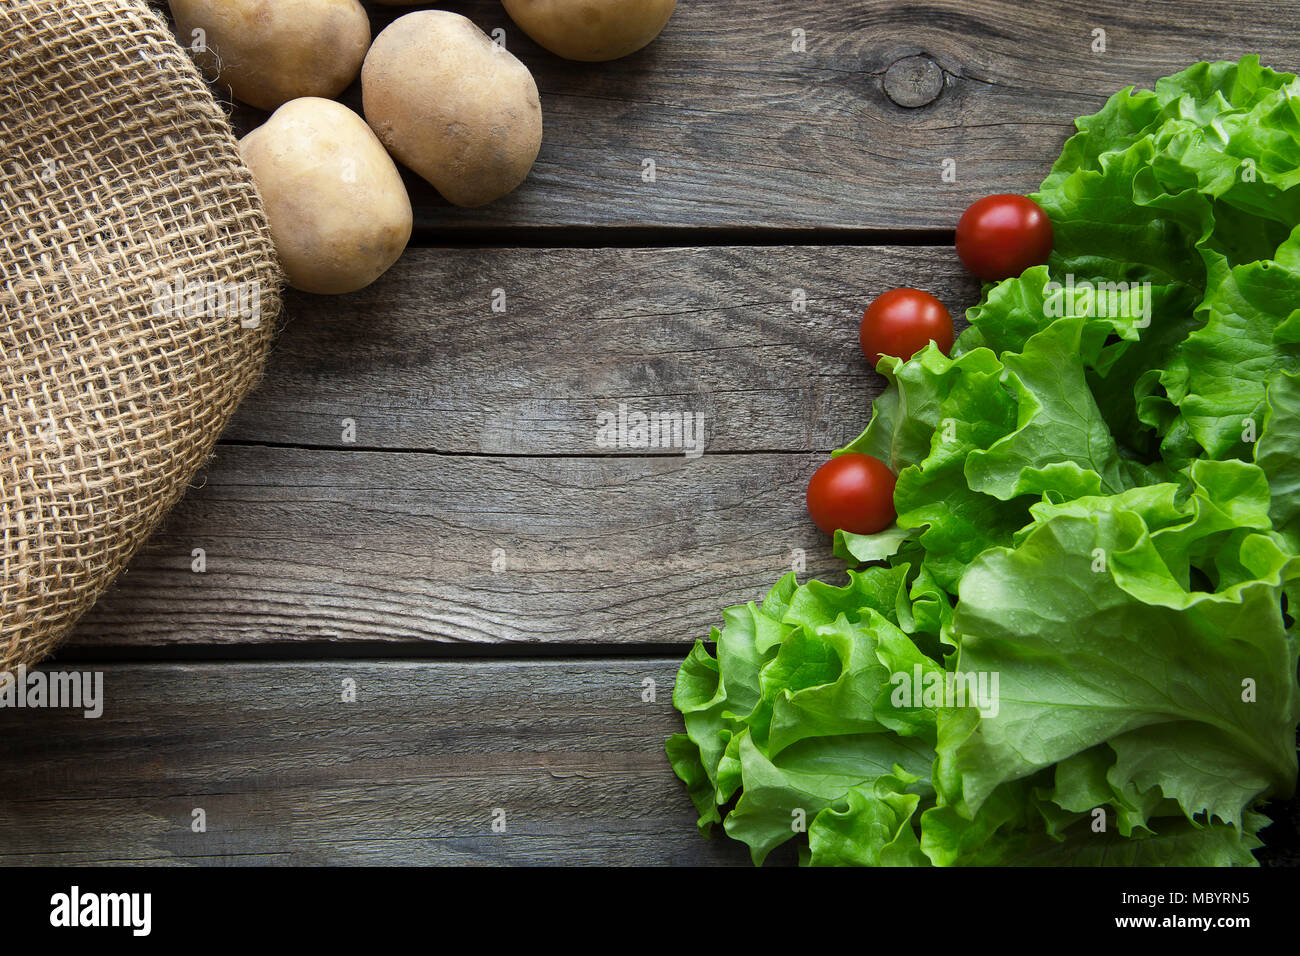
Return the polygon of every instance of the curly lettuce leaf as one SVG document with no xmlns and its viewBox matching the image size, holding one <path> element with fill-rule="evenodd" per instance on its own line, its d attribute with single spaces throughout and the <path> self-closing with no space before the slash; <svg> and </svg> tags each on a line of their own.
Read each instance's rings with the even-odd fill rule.
<svg viewBox="0 0 1300 956">
<path fill-rule="evenodd" d="M 964 577 L 952 628 L 960 639 L 959 671 L 999 673 L 1001 711 L 941 740 L 937 758 L 952 786 L 943 796 L 961 812 L 972 816 L 1000 784 L 1027 776 L 1104 742 L 1119 754 L 1118 773 L 1142 790 L 1157 786 L 1190 816 L 1204 813 L 1238 825 L 1244 807 L 1263 795 L 1290 796 L 1296 778 L 1296 649 L 1287 636 L 1278 597 L 1281 584 L 1300 573 L 1300 561 L 1275 547 L 1242 559 L 1260 576 L 1215 592 L 1185 590 L 1177 564 L 1202 536 L 1213 535 L 1220 524 L 1192 501 L 1184 505 L 1186 522 L 1151 529 L 1132 499 L 1098 499 L 1040 511 L 1039 522 L 1016 548 L 986 551 Z M 1177 536 L 1181 549 L 1169 561 L 1154 539 L 1161 534 Z M 1241 550 L 1272 539 L 1257 534 L 1239 541 Z"/>
<path fill-rule="evenodd" d="M 1146 91 L 1122 90 L 1078 127 L 1034 197 L 1053 220 L 1055 247 L 1048 263 L 986 288 L 949 357 L 932 346 L 906 361 L 881 360 L 886 386 L 863 433 L 845 449 L 877 456 L 896 472 L 896 524 L 876 535 L 835 534 L 834 552 L 857 569 L 843 587 L 783 578 L 762 603 L 726 610 L 715 657 L 699 643 L 683 663 L 673 698 L 686 726 L 666 747 L 707 832 L 718 822 L 761 863 L 776 846 L 795 841 L 800 862 L 815 865 L 1250 865 L 1262 826 L 1261 802 L 1295 792 L 1300 631 L 1300 331 L 1300 80 L 1246 59 L 1195 65 Z M 974 703 L 952 693 L 961 686 L 991 688 Z"/>
</svg>

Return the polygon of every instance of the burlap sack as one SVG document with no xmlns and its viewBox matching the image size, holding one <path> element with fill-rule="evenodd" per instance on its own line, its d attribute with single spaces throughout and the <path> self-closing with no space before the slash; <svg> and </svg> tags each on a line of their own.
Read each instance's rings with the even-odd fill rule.
<svg viewBox="0 0 1300 956">
<path fill-rule="evenodd" d="M 279 309 L 279 273 L 262 209 L 224 114 L 159 15 L 137 0 L 0 0 L 0 334 L 0 401 L 0 573 L 0 671 L 44 658 L 115 576 L 184 491 L 235 408 L 259 374 Z"/>
</svg>

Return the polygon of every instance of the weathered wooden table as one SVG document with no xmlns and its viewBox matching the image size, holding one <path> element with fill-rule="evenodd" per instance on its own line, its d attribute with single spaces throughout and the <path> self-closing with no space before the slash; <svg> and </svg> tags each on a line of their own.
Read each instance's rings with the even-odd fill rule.
<svg viewBox="0 0 1300 956">
<path fill-rule="evenodd" d="M 663 738 L 680 726 L 669 697 L 677 662 L 729 604 L 753 600 L 802 555 L 806 574 L 842 573 L 804 511 L 803 486 L 814 467 L 865 423 L 880 383 L 857 349 L 857 317 L 872 295 L 900 283 L 932 289 L 957 313 L 978 296 L 949 247 L 961 209 L 982 193 L 1030 191 L 1045 174 L 1077 115 L 1093 112 L 1119 87 L 1147 84 L 1194 61 L 1259 53 L 1270 66 L 1300 68 L 1300 2 L 1156 2 L 1102 3 L 684 0 L 660 41 L 628 59 L 600 66 L 562 62 L 526 40 L 494 0 L 455 4 L 488 31 L 499 26 L 538 79 L 545 113 L 545 145 L 526 185 L 485 209 L 455 210 L 410 179 L 417 223 L 411 250 L 371 289 L 336 299 L 293 294 L 263 385 L 241 410 L 205 473 L 58 659 L 105 672 L 107 704 L 102 719 L 46 710 L 0 712 L 0 860 L 10 862 L 744 863 L 743 847 L 695 834 L 690 803 L 663 756 Z M 597 420 L 620 409 L 705 414 L 706 450 L 602 448 Z M 376 31 L 402 10 L 375 9 Z"/>
</svg>

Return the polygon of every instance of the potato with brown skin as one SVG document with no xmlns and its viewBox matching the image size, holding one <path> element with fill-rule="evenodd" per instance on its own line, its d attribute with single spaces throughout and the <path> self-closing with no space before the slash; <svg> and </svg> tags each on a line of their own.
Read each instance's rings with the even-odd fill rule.
<svg viewBox="0 0 1300 956">
<path fill-rule="evenodd" d="M 246 135 L 239 143 L 241 155 L 252 172 L 266 211 L 278 257 L 292 287 L 306 292 L 332 294 L 351 292 L 372 283 L 399 258 L 412 230 L 412 210 L 406 190 L 396 166 L 364 120 L 344 105 L 320 98 L 299 98 L 282 105 L 264 124 Z"/>
<path fill-rule="evenodd" d="M 675 9 L 676 0 L 503 0 L 504 7 L 517 25 L 534 41 L 551 52 L 570 60 L 593 62 L 613 60 L 630 54 L 647 45 L 661 33 Z"/>
<path fill-rule="evenodd" d="M 452 12 L 430 10 L 410 13 L 395 20 L 375 38 L 361 71 L 365 118 L 394 157 L 431 183 L 450 203 L 467 207 L 480 206 L 510 192 L 524 180 L 538 155 L 542 136 L 542 114 L 536 85 L 529 70 L 509 52 L 495 44 L 469 20 Z"/>
<path fill-rule="evenodd" d="M 335 98 L 356 78 L 370 43 L 369 20 L 360 0 L 168 0 L 182 45 L 189 49 L 202 70 L 220 85 L 228 87 L 236 98 L 263 110 L 273 110 L 291 99 L 308 96 Z"/>
</svg>

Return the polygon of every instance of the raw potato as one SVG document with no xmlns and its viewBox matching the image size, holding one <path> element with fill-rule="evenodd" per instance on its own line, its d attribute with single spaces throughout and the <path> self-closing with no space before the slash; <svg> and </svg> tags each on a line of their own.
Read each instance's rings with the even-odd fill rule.
<svg viewBox="0 0 1300 956">
<path fill-rule="evenodd" d="M 190 50 L 205 73 L 230 89 L 236 98 L 268 112 L 295 98 L 309 96 L 336 97 L 356 78 L 371 40 L 368 16 L 359 0 L 168 0 L 182 45 Z"/>
<path fill-rule="evenodd" d="M 657 37 L 664 28 L 675 9 L 676 0 L 503 0 L 504 7 L 517 25 L 533 40 L 548 50 L 567 59 L 592 62 L 616 59 L 641 49 Z"/>
<path fill-rule="evenodd" d="M 431 183 L 449 202 L 461 206 L 480 206 L 510 192 L 525 179 L 541 147 L 542 114 L 536 85 L 528 69 L 509 52 L 495 44 L 469 20 L 451 12 L 430 10 L 407 14 L 394 21 L 376 37 L 361 71 L 365 117 L 386 147 L 399 160 Z"/>
<path fill-rule="evenodd" d="M 322 98 L 298 98 L 283 105 L 262 125 L 245 136 L 239 144 L 244 161 L 252 171 L 265 207 L 277 253 L 291 286 L 302 291 L 329 294 L 352 292 L 373 282 L 400 257 L 412 230 L 412 208 L 398 170 L 367 124 L 349 108 Z"/>
</svg>

